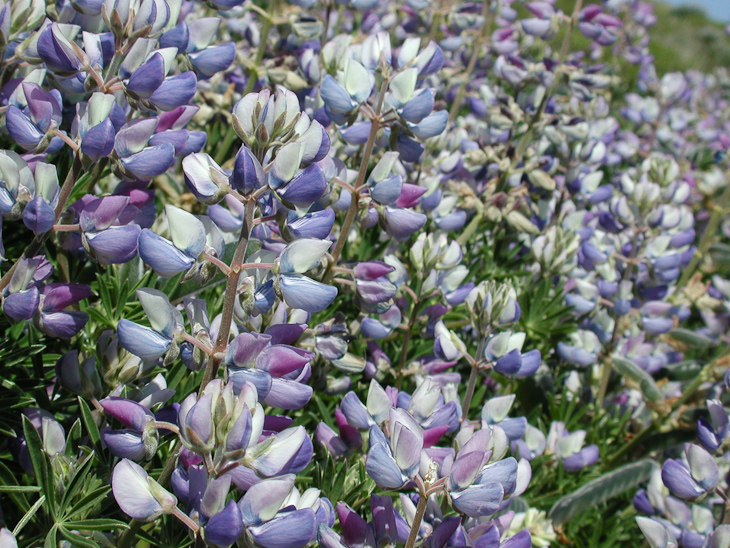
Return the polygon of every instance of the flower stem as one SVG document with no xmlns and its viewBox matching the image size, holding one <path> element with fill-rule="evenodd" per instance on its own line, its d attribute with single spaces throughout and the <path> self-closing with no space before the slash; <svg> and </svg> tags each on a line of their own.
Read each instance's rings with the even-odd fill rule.
<svg viewBox="0 0 730 548">
<path fill-rule="evenodd" d="M 332 261 L 330 262 L 323 278 L 323 283 L 328 283 L 331 279 L 334 273 L 333 268 L 337 263 L 343 249 L 358 210 L 359 202 L 357 192 L 364 183 L 368 168 L 369 162 L 380 125 L 379 119 L 388 85 L 388 78 L 383 77 L 376 108 L 375 115 L 371 121 L 370 133 L 366 143 L 358 174 L 354 188 L 355 192 L 351 196 L 349 207 L 344 221 L 341 227 L 339 236 L 332 254 Z"/>
<path fill-rule="evenodd" d="M 185 525 L 195 533 L 197 533 L 201 528 L 188 516 L 183 512 L 176 506 L 172 509 L 172 514 L 185 524 Z"/>
<path fill-rule="evenodd" d="M 583 0 L 576 0 L 573 12 L 568 24 L 560 49 L 557 67 L 554 71 L 554 78 L 552 83 L 545 93 L 538 108 L 530 120 L 526 131 L 518 143 L 512 164 L 513 168 L 521 161 L 528 145 L 531 140 L 533 131 L 536 124 L 542 116 L 546 107 L 548 100 L 555 90 L 559 81 L 559 74 L 566 60 L 572 34 L 575 27 L 578 15 L 582 8 Z"/>
<path fill-rule="evenodd" d="M 426 508 L 428 500 L 428 498 L 423 492 L 420 495 L 418 504 L 408 539 L 404 548 L 414 548 L 415 543 Z"/>
<path fill-rule="evenodd" d="M 720 364 L 722 359 L 726 357 L 730 350 L 725 350 L 716 358 L 705 365 L 698 375 L 694 378 L 690 384 L 685 387 L 680 397 L 672 403 L 668 411 L 658 420 L 653 421 L 638 433 L 607 460 L 606 464 L 611 465 L 617 462 L 645 439 L 654 431 L 658 429 L 666 420 L 669 417 L 689 400 L 693 396 L 703 383 L 707 381 L 712 370 Z"/>
<path fill-rule="evenodd" d="M 486 42 L 492 25 L 493 17 L 493 13 L 489 8 L 490 0 L 483 0 L 482 15 L 484 22 L 473 49 L 469 62 L 463 75 L 463 80 L 449 113 L 449 121 L 453 123 L 458 113 L 465 95 L 467 85 L 478 60 L 479 54 Z"/>
<path fill-rule="evenodd" d="M 413 330 L 421 308 L 421 302 L 417 296 L 412 305 L 401 348 L 397 370 L 396 388 L 400 389 L 402 385 L 405 375 L 405 370 L 410 342 Z"/>
<path fill-rule="evenodd" d="M 225 351 L 228 341 L 234 311 L 240 273 L 254 224 L 254 217 L 256 204 L 254 200 L 249 199 L 244 206 L 244 217 L 239 240 L 236 247 L 227 277 L 221 321 L 217 339 L 213 349 L 213 354 L 207 365 L 199 390 L 199 394 L 216 375 L 221 361 L 216 355 Z"/>
<path fill-rule="evenodd" d="M 689 265 L 683 271 L 677 284 L 674 294 L 678 295 L 680 291 L 687 283 L 691 278 L 703 257 L 706 255 L 713 240 L 716 236 L 718 232 L 718 228 L 722 219 L 730 204 L 730 171 L 728 171 L 726 177 L 726 185 L 718 203 L 712 208 L 712 213 L 708 222 L 706 228 Z"/>
<path fill-rule="evenodd" d="M 246 87 L 243 95 L 250 93 L 254 90 L 259 75 L 258 73 L 266 48 L 266 44 L 269 33 L 273 25 L 273 21 L 272 17 L 274 12 L 274 6 L 276 2 L 270 0 L 269 5 L 270 10 L 263 19 L 263 25 L 261 29 L 259 44 L 254 61 L 254 64 L 250 72 Z"/>
<path fill-rule="evenodd" d="M 475 390 L 477 378 L 478 378 L 478 368 L 474 365 L 472 365 L 467 387 L 467 391 L 466 391 L 462 405 L 462 415 L 461 419 L 462 423 L 466 419 L 468 415 L 468 411 L 472 401 Z"/>
</svg>

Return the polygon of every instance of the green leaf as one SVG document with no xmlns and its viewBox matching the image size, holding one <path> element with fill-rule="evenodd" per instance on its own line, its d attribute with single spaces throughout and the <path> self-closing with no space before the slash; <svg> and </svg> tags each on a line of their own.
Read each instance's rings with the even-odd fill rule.
<svg viewBox="0 0 730 548">
<path fill-rule="evenodd" d="M 21 519 L 13 530 L 13 535 L 17 537 L 22 530 L 25 526 L 33 517 L 36 513 L 38 509 L 42 506 L 45 501 L 46 496 L 42 495 L 41 496 Z"/>
<path fill-rule="evenodd" d="M 15 492 L 23 493 L 26 492 L 30 493 L 34 492 L 38 492 L 42 489 L 37 486 L 30 486 L 8 485 L 0 486 L 0 492 L 4 492 L 8 493 Z"/>
<path fill-rule="evenodd" d="M 58 531 L 58 527 L 55 523 L 46 535 L 44 543 L 44 548 L 57 548 L 58 544 L 57 537 Z"/>
<path fill-rule="evenodd" d="M 84 496 L 81 500 L 77 502 L 71 510 L 67 512 L 66 517 L 69 518 L 77 517 L 92 508 L 100 504 L 106 497 L 110 489 L 109 485 L 104 485 L 97 488 Z"/>
<path fill-rule="evenodd" d="M 81 420 L 77 419 L 69 430 L 66 441 L 65 455 L 69 457 L 73 457 L 77 451 L 77 443 L 82 435 L 82 431 Z"/>
<path fill-rule="evenodd" d="M 71 531 L 66 528 L 66 524 L 59 527 L 61 533 L 63 537 L 67 539 L 74 547 L 91 548 L 99 548 L 99 544 L 95 541 L 86 537 L 82 536 L 77 533 Z"/>
<path fill-rule="evenodd" d="M 557 525 L 563 524 L 571 518 L 592 507 L 605 502 L 645 481 L 649 476 L 656 465 L 652 459 L 643 459 L 643 460 L 621 467 L 585 484 L 572 493 L 561 498 L 554 504 L 549 513 L 549 518 Z"/>
<path fill-rule="evenodd" d="M 708 337 L 698 334 L 690 330 L 682 328 L 675 328 L 668 333 L 669 336 L 691 348 L 702 349 L 709 349 L 716 345 L 716 342 Z"/>
<path fill-rule="evenodd" d="M 89 470 L 94 459 L 94 454 L 90 453 L 76 470 L 73 477 L 68 484 L 61 503 L 61 507 L 65 509 L 69 507 L 71 502 L 76 494 L 83 485 L 88 477 Z"/>
<path fill-rule="evenodd" d="M 78 520 L 64 522 L 63 525 L 65 528 L 83 531 L 105 531 L 119 529 L 125 529 L 129 527 L 129 525 L 122 521 L 114 519 L 97 518 L 95 519 Z"/>
<path fill-rule="evenodd" d="M 664 402 L 664 398 L 654 380 L 649 374 L 633 362 L 615 354 L 610 358 L 614 369 L 621 375 L 630 379 L 637 383 L 644 396 L 654 403 L 660 403 Z"/>
<path fill-rule="evenodd" d="M 0 461 L 0 484 L 5 487 L 17 487 L 15 477 L 8 467 Z M 23 512 L 27 512 L 31 506 L 24 494 L 16 491 L 6 491 L 17 507 Z M 34 489 L 40 490 L 40 488 L 33 486 Z"/>
<path fill-rule="evenodd" d="M 25 416 L 23 416 L 23 429 L 29 455 L 37 482 L 46 498 L 50 515 L 55 517 L 56 512 L 54 479 L 48 455 L 43 451 L 41 438 L 30 420 Z"/>
<path fill-rule="evenodd" d="M 94 445 L 98 445 L 100 441 L 100 435 L 99 430 L 92 413 L 87 403 L 80 397 L 78 397 L 79 404 L 84 424 L 91 440 Z"/>
</svg>

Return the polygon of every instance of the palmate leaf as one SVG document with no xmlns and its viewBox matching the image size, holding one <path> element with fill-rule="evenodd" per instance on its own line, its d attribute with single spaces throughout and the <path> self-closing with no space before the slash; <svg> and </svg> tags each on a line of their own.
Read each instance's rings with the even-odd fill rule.
<svg viewBox="0 0 730 548">
<path fill-rule="evenodd" d="M 554 288 L 551 280 L 542 280 L 537 286 L 526 287 L 518 296 L 518 302 L 522 312 L 519 324 L 521 328 L 533 342 L 545 351 L 554 346 L 554 342 L 551 338 L 561 338 L 577 329 L 575 319 L 571 313 L 571 308 L 565 304 L 565 296 L 563 291 L 558 288 Z"/>
<path fill-rule="evenodd" d="M 549 517 L 554 523 L 559 525 L 564 523 L 573 517 L 592 507 L 605 502 L 645 481 L 657 464 L 652 459 L 644 459 L 612 471 L 582 486 L 572 493 L 561 498 L 554 504 L 549 513 Z"/>
<path fill-rule="evenodd" d="M 85 459 L 77 468 L 65 491 L 61 504 L 61 508 L 67 509 L 77 493 L 84 485 L 94 459 L 94 454 L 90 453 Z"/>
</svg>

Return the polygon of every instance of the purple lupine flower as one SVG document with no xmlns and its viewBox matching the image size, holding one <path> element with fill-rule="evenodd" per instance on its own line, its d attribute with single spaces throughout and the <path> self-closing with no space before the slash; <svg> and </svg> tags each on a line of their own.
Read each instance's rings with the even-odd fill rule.
<svg viewBox="0 0 730 548">
<path fill-rule="evenodd" d="M 414 477 L 419 469 L 423 444 L 423 431 L 410 414 L 400 409 L 390 409 L 390 439 L 386 438 L 378 426 L 373 426 L 370 430 L 370 448 L 367 455 L 366 470 L 379 486 L 388 489 L 398 489 Z"/>
<path fill-rule="evenodd" d="M 244 523 L 250 535 L 257 543 L 265 548 L 299 548 L 309 543 L 315 537 L 317 529 L 317 521 L 315 511 L 310 507 L 298 509 L 285 506 L 286 502 L 294 488 L 295 477 L 291 474 L 262 481 L 251 487 L 238 503 Z"/>
<path fill-rule="evenodd" d="M 200 79 L 208 79 L 220 72 L 224 71 L 229 68 L 235 59 L 236 51 L 236 46 L 234 42 L 229 42 L 222 44 L 208 47 L 204 49 L 187 54 L 196 73 Z"/>
<path fill-rule="evenodd" d="M 279 273 L 274 282 L 275 290 L 288 305 L 293 308 L 298 308 L 312 313 L 321 311 L 331 304 L 338 292 L 336 288 L 316 281 L 304 275 L 304 273 L 315 267 L 331 245 L 330 240 L 302 239 L 290 243 L 281 253 L 277 260 Z"/>
<path fill-rule="evenodd" d="M 175 148 L 170 142 L 154 146 L 148 146 L 149 140 L 155 133 L 158 123 L 158 119 L 153 117 L 134 120 L 124 125 L 116 134 L 114 148 L 119 158 L 119 162 L 116 166 L 119 173 L 128 180 L 138 179 L 148 181 L 161 174 L 171 167 L 175 160 Z"/>
<path fill-rule="evenodd" d="M 713 489 L 718 482 L 718 467 L 714 457 L 701 447 L 693 444 L 685 444 L 685 450 L 686 464 L 680 460 L 674 459 L 667 459 L 662 468 L 662 480 L 672 493 L 678 497 L 690 499 L 698 497 Z"/>
<path fill-rule="evenodd" d="M 598 460 L 599 456 L 597 446 L 592 445 L 582 448 L 587 433 L 583 430 L 577 430 L 571 433 L 566 429 L 564 423 L 555 420 L 551 425 L 547 440 L 547 447 L 552 451 L 561 459 L 564 466 L 569 472 L 575 472 L 592 465 Z"/>
<path fill-rule="evenodd" d="M 78 351 L 73 350 L 60 357 L 55 366 L 55 373 L 61 385 L 67 390 L 75 394 L 82 395 L 86 397 L 100 397 L 102 392 L 101 379 L 96 364 L 96 359 L 92 356 L 80 363 Z"/>
<path fill-rule="evenodd" d="M 315 357 L 313 353 L 294 347 L 282 344 L 270 345 L 270 335 L 245 333 L 233 339 L 229 345 L 224 360 L 229 367 L 228 373 L 230 381 L 237 387 L 242 387 L 244 382 L 249 381 L 257 387 L 258 398 L 266 404 L 283 409 L 299 409 L 307 404 L 313 393 L 313 389 L 305 383 L 311 371 L 310 361 Z"/>
<path fill-rule="evenodd" d="M 145 407 L 134 401 L 116 397 L 104 398 L 99 402 L 107 415 L 113 417 L 125 426 L 125 430 L 106 430 L 102 432 L 102 438 L 109 449 L 115 456 L 136 461 L 144 459 L 149 459 L 156 453 L 158 437 L 157 429 L 154 425 L 154 415 Z"/>
<path fill-rule="evenodd" d="M 75 73 L 82 68 L 82 63 L 67 36 L 67 33 L 72 35 L 73 29 L 72 25 L 61 24 L 53 22 L 42 30 L 38 39 L 37 51 L 38 55 L 49 70 L 61 76 L 67 76 Z"/>
<path fill-rule="evenodd" d="M 147 521 L 153 520 L 163 514 L 171 513 L 177 504 L 177 498 L 160 486 L 154 479 L 150 478 L 144 469 L 128 459 L 122 459 L 115 467 L 112 473 L 111 480 L 112 492 L 118 504 L 123 511 L 132 518 Z"/>
<path fill-rule="evenodd" d="M 243 523 L 241 511 L 236 502 L 231 500 L 224 508 L 215 514 L 209 519 L 204 528 L 205 536 L 206 540 L 218 546 L 229 546 L 235 543 L 242 533 L 244 524 Z"/>
<path fill-rule="evenodd" d="M 525 353 L 521 351 L 525 337 L 525 333 L 516 333 L 505 331 L 491 337 L 485 347 L 484 354 L 485 358 L 493 364 L 494 368 L 502 374 L 515 376 L 521 378 L 531 375 L 540 367 L 541 357 L 539 350 L 535 349 Z"/>
<path fill-rule="evenodd" d="M 179 107 L 186 105 L 191 101 L 197 91 L 198 81 L 193 71 L 189 71 L 173 76 L 168 76 L 152 94 L 148 99 L 149 103 L 159 110 L 166 111 L 174 110 Z"/>
<path fill-rule="evenodd" d="M 57 152 L 63 145 L 63 141 L 53 134 L 61 122 L 62 98 L 57 90 L 49 92 L 32 82 L 24 82 L 21 86 L 28 106 L 22 111 L 15 105 L 9 105 L 6 115 L 6 123 L 7 129 L 13 139 L 26 150 L 46 151 L 50 153 Z"/>
<path fill-rule="evenodd" d="M 491 453 L 487 451 L 490 435 L 488 430 L 481 430 L 476 432 L 468 442 L 462 447 L 453 464 L 449 477 L 448 489 L 452 503 L 456 509 L 472 517 L 485 516 L 491 515 L 499 509 L 504 498 L 514 493 L 517 486 L 518 465 L 516 460 L 512 457 L 486 465 Z"/>
<path fill-rule="evenodd" d="M 187 186 L 200 202 L 206 205 L 212 205 L 220 202 L 227 193 L 230 187 L 229 182 L 229 177 L 208 154 L 202 153 L 195 153 L 186 157 L 182 162 L 182 166 L 185 177 L 185 181 Z"/>
<path fill-rule="evenodd" d="M 710 453 L 716 452 L 724 443 L 730 434 L 730 422 L 727 414 L 720 400 L 708 400 L 707 405 L 710 415 L 709 421 L 704 417 L 699 417 L 697 428 L 697 435 L 699 443 Z"/>
<path fill-rule="evenodd" d="M 181 272 L 187 271 L 185 278 L 193 277 L 206 281 L 215 271 L 213 265 L 205 257 L 205 253 L 222 258 L 225 248 L 223 239 L 216 225 L 206 216 L 197 217 L 181 209 L 168 204 L 165 209 L 169 230 L 172 242 L 147 229 L 142 230 L 139 239 L 139 253 L 143 261 L 150 266 L 162 277 L 170 277 Z"/>
<path fill-rule="evenodd" d="M 184 324 L 182 314 L 170 304 L 168 297 L 162 292 L 149 288 L 139 288 L 136 293 L 139 300 L 149 320 L 151 327 L 147 327 L 137 324 L 126 319 L 121 319 L 118 324 L 117 329 L 120 344 L 124 349 L 145 360 L 154 360 L 167 353 L 166 359 L 174 359 L 177 355 L 179 349 L 177 339 L 184 330 Z"/>
</svg>

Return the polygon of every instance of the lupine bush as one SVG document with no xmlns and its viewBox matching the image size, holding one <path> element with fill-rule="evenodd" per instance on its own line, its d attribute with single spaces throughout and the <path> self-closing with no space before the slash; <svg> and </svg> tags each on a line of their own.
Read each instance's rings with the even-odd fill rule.
<svg viewBox="0 0 730 548">
<path fill-rule="evenodd" d="M 452 4 L 438 0 L 205 0 L 8 0 L 0 3 L 0 147 L 0 301 L 2 308 L 0 439 L 0 546 L 348 548 L 397 546 L 439 548 L 519 548 L 558 546 L 730 547 L 729 439 L 730 245 L 730 74 L 726 71 L 657 74 L 648 48 L 653 6 L 638 0 L 575 3 L 568 13 L 551 1 L 492 0 Z"/>
</svg>

